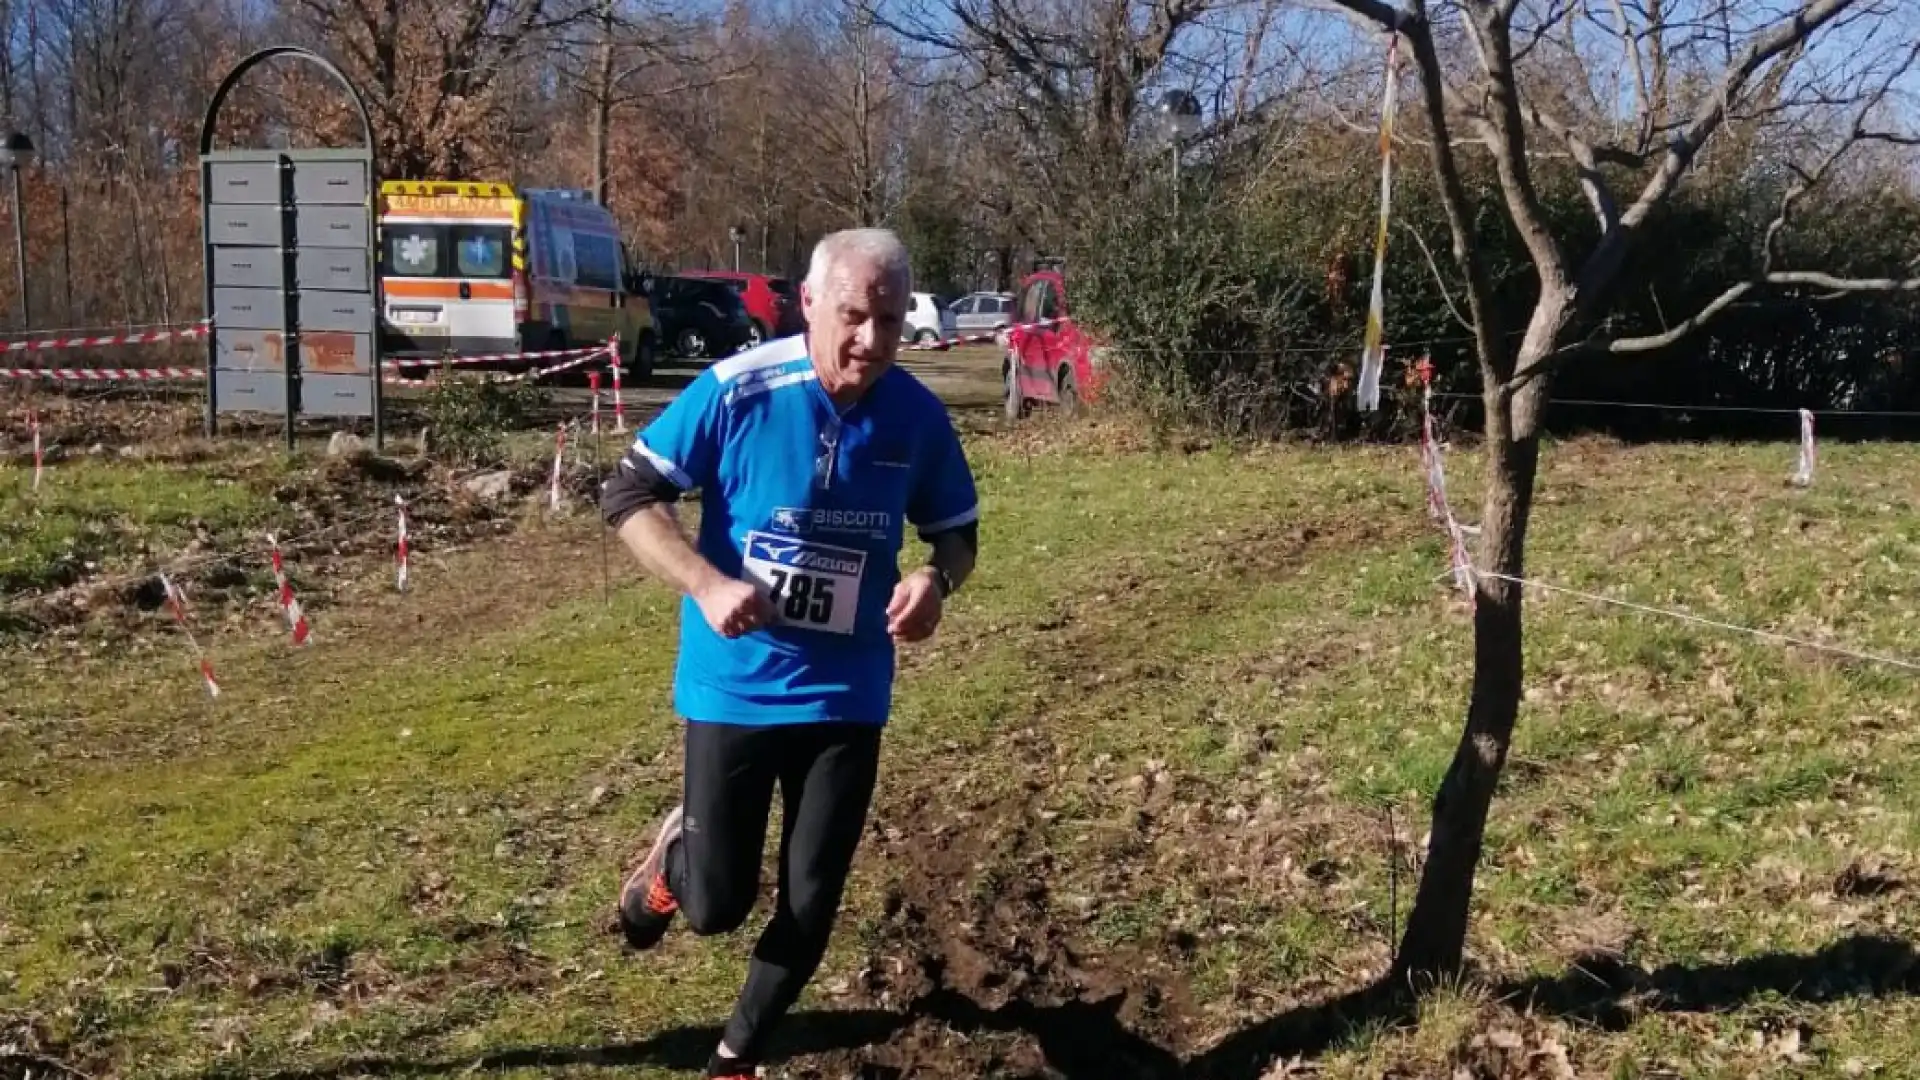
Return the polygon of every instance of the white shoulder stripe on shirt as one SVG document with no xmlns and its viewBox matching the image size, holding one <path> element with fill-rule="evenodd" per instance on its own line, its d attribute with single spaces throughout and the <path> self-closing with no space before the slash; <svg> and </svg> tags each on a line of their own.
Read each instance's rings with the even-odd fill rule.
<svg viewBox="0 0 1920 1080">
<path fill-rule="evenodd" d="M 715 377 L 724 385 L 750 372 L 789 363 L 807 356 L 807 342 L 804 333 L 774 340 L 714 363 L 711 369 Z"/>
<path fill-rule="evenodd" d="M 636 438 L 633 451 L 645 459 L 658 473 L 666 478 L 683 491 L 691 491 L 694 487 L 692 480 L 677 464 L 648 447 L 642 439 Z"/>
<path fill-rule="evenodd" d="M 975 522 L 979 517 L 979 508 L 977 503 L 965 511 L 942 520 L 922 524 L 917 526 L 918 531 L 923 537 L 945 531 Z"/>
<path fill-rule="evenodd" d="M 738 401 L 795 384 L 816 380 L 818 376 L 816 371 L 810 366 L 803 369 L 770 377 L 746 381 L 729 389 L 725 396 L 725 401 L 730 405 Z"/>
</svg>

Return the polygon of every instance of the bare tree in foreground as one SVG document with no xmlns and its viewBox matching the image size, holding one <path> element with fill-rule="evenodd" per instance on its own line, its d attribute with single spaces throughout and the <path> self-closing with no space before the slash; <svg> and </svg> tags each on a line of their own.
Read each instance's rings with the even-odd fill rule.
<svg viewBox="0 0 1920 1080">
<path fill-rule="evenodd" d="M 1570 0 L 1328 1 L 1401 36 L 1411 49 L 1459 275 L 1464 281 L 1483 391 L 1486 474 L 1476 581 L 1471 699 L 1460 744 L 1435 797 L 1427 862 L 1397 956 L 1394 980 L 1423 983 L 1457 970 L 1463 961 L 1471 896 L 1490 803 L 1506 759 L 1522 693 L 1522 587 L 1525 544 L 1538 462 L 1540 425 L 1557 369 L 1671 346 L 1759 289 L 1816 290 L 1825 293 L 1920 291 L 1920 277 L 1849 279 L 1776 264 L 1796 207 L 1830 180 L 1842 160 L 1870 144 L 1915 145 L 1914 136 L 1890 130 L 1888 103 L 1916 70 L 1916 11 L 1904 0 L 1616 0 L 1580 4 Z M 1760 271 L 1661 333 L 1626 337 L 1610 334 L 1611 287 L 1652 221 L 1710 144 L 1771 133 L 1799 159 L 1766 233 Z M 1475 211 L 1462 178 L 1461 154 L 1490 154 L 1508 218 L 1521 236 L 1538 279 L 1538 298 L 1523 329 L 1501 326 L 1488 269 L 1474 242 Z M 1598 227 L 1596 240 L 1575 251 L 1545 214 L 1535 181 L 1539 161 L 1549 155 L 1572 160 Z M 1578 61 L 1598 39 L 1631 84 L 1615 96 Z M 1440 43 L 1463 40 L 1466 54 L 1442 56 Z M 1623 101 L 1633 115 L 1618 123 Z"/>
</svg>

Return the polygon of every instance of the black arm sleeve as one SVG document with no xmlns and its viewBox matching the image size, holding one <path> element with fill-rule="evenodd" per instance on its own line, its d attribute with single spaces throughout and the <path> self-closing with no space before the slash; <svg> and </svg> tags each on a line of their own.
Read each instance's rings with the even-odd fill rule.
<svg viewBox="0 0 1920 1080">
<path fill-rule="evenodd" d="M 922 539 L 927 542 L 931 542 L 941 536 L 950 535 L 958 535 L 966 545 L 970 553 L 977 557 L 978 553 L 978 523 L 977 520 L 932 534 L 923 534 Z"/>
<path fill-rule="evenodd" d="M 608 525 L 616 530 L 637 512 L 656 503 L 677 501 L 684 493 L 640 454 L 630 450 L 619 462 L 611 478 L 604 484 L 600 501 L 601 512 Z"/>
</svg>

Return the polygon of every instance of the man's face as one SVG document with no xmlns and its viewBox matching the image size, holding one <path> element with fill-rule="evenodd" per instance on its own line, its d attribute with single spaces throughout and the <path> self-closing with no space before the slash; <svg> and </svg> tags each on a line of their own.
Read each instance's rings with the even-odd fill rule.
<svg viewBox="0 0 1920 1080">
<path fill-rule="evenodd" d="M 881 377 L 897 358 L 908 298 L 905 282 L 887 275 L 875 262 L 855 255 L 835 260 L 817 294 L 803 281 L 801 294 L 803 312 L 807 320 L 810 352 L 824 388 L 834 397 L 857 397 Z"/>
</svg>

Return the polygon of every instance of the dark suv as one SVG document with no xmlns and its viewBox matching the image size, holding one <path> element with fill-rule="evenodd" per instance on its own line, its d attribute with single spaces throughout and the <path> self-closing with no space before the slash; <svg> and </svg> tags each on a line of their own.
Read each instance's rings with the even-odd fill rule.
<svg viewBox="0 0 1920 1080">
<path fill-rule="evenodd" d="M 661 275 L 655 277 L 650 298 L 656 331 L 663 342 L 679 356 L 691 358 L 718 358 L 730 355 L 757 340 L 753 323 L 741 298 L 727 283 L 694 277 Z"/>
<path fill-rule="evenodd" d="M 742 297 L 756 333 L 755 344 L 763 340 L 803 333 L 807 326 L 800 307 L 798 288 L 789 279 L 763 274 L 734 271 L 699 269 L 685 271 L 683 276 L 726 282 Z"/>
</svg>

